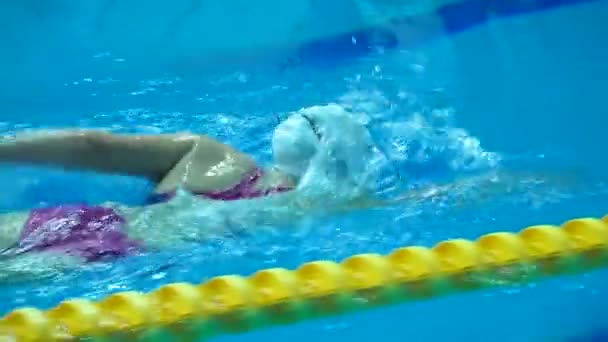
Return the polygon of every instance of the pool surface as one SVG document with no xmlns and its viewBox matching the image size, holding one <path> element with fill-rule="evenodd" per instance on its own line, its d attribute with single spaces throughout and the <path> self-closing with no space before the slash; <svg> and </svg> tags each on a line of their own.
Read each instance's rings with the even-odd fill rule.
<svg viewBox="0 0 608 342">
<path fill-rule="evenodd" d="M 198 282 L 214 275 L 249 274 L 265 267 L 293 267 L 317 259 L 339 260 L 356 253 L 386 253 L 399 246 L 431 245 L 448 238 L 471 238 L 494 231 L 515 231 L 534 224 L 559 224 L 571 218 L 606 215 L 608 196 L 603 162 L 605 117 L 604 90 L 608 88 L 608 51 L 604 21 L 608 14 L 607 1 L 466 1 L 401 5 L 387 1 L 357 2 L 342 0 L 326 4 L 311 0 L 294 2 L 292 7 L 269 0 L 254 5 L 235 0 L 211 6 L 195 0 L 164 4 L 123 4 L 110 0 L 82 3 L 67 0 L 15 2 L 0 5 L 5 30 L 0 30 L 4 49 L 0 71 L 0 132 L 7 134 L 34 128 L 93 127 L 128 133 L 192 131 L 211 135 L 250 153 L 263 163 L 270 161 L 269 139 L 275 124 L 295 109 L 334 101 L 367 117 L 375 140 L 393 163 L 386 175 L 388 197 L 412 184 L 459 183 L 449 194 L 399 206 L 302 220 L 287 227 L 257 227 L 260 233 L 197 244 L 94 266 L 34 283 L 1 285 L 0 311 L 4 313 L 21 306 L 50 307 L 69 297 L 101 298 L 117 291 L 151 290 L 169 282 Z M 565 276 L 520 286 L 490 289 L 214 339 L 218 341 L 277 339 L 307 340 L 394 341 L 606 341 L 607 272 L 602 270 L 578 276 Z M 69 202 L 105 202 L 141 203 L 152 186 L 139 179 L 4 165 L 0 170 L 0 209 L 4 212 Z"/>
</svg>

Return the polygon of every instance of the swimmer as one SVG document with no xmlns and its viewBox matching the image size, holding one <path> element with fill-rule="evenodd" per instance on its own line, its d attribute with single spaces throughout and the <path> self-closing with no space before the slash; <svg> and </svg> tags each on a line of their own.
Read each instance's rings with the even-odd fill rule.
<svg viewBox="0 0 608 342">
<path fill-rule="evenodd" d="M 134 207 L 111 203 L 90 206 L 69 204 L 0 215 L 0 282 L 25 281 L 54 275 L 69 268 L 175 246 L 185 242 L 199 242 L 221 234 L 237 235 L 248 229 L 270 225 L 292 224 L 295 219 L 315 212 L 330 213 L 389 206 L 395 204 L 439 203 L 448 200 L 450 207 L 469 206 L 484 200 L 490 194 L 508 192 L 519 186 L 523 192 L 529 192 L 525 180 L 537 182 L 537 175 L 521 177 L 494 172 L 449 183 L 411 190 L 390 200 L 375 198 L 374 162 L 378 152 L 367 129 L 354 114 L 335 104 L 305 108 L 293 113 L 275 128 L 272 138 L 273 162 L 263 167 L 249 156 L 208 136 L 191 134 L 123 135 L 94 130 L 64 130 L 0 139 L 0 163 L 15 163 L 56 167 L 70 170 L 86 170 L 148 178 L 156 185 L 145 206 Z"/>
<path fill-rule="evenodd" d="M 335 188 L 346 188 L 364 193 L 369 191 L 367 165 L 373 157 L 374 145 L 368 130 L 349 112 L 339 105 L 331 104 L 306 108 L 293 113 L 274 130 L 272 140 L 273 163 L 266 167 L 261 166 L 251 157 L 208 136 L 191 134 L 131 135 L 114 134 L 96 130 L 65 130 L 44 132 L 0 140 L 0 163 L 13 163 L 57 167 L 69 170 L 88 170 L 111 174 L 120 174 L 147 178 L 156 185 L 145 206 L 133 208 L 115 204 L 93 205 L 65 205 L 34 209 L 28 212 L 0 215 L 0 281 L 13 280 L 46 274 L 69 266 L 127 256 L 158 247 L 162 241 L 174 243 L 174 236 L 193 236 L 174 227 L 178 211 L 179 193 L 186 192 L 208 204 L 213 203 L 273 199 L 289 211 L 330 205 L 327 201 L 304 200 L 306 189 L 321 178 Z M 187 227 L 198 230 L 197 239 L 204 239 L 206 227 Z M 227 218 L 239 214 L 232 211 Z"/>
</svg>

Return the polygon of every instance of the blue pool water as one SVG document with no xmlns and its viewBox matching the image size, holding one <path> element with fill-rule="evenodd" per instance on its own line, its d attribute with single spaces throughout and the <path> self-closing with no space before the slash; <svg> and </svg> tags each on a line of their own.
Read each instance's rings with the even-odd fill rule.
<svg viewBox="0 0 608 342">
<path fill-rule="evenodd" d="M 473 238 L 497 230 L 513 231 L 537 223 L 557 224 L 577 216 L 604 216 L 608 201 L 604 163 L 605 90 L 608 85 L 608 52 L 604 20 L 608 14 L 608 2 L 552 0 L 498 2 L 477 0 L 404 6 L 388 2 L 336 1 L 330 5 L 313 1 L 294 2 L 290 7 L 268 0 L 253 6 L 234 1 L 204 9 L 225 20 L 212 20 L 196 1 L 181 1 L 171 5 L 96 1 L 85 6 L 70 0 L 8 2 L 1 5 L 4 21 L 0 95 L 0 130 L 5 134 L 29 128 L 96 127 L 122 132 L 171 132 L 188 130 L 209 134 L 249 152 L 264 163 L 270 160 L 269 139 L 274 125 L 290 111 L 332 100 L 367 116 L 377 142 L 392 160 L 394 168 L 413 183 L 435 183 L 453 179 L 470 179 L 446 198 L 397 207 L 307 220 L 249 236 L 194 245 L 93 267 L 32 284 L 1 285 L 0 312 L 28 304 L 45 308 L 72 296 L 99 298 L 113 292 L 132 289 L 149 290 L 172 281 L 200 281 L 210 276 L 231 273 L 248 274 L 258 269 L 276 266 L 291 267 L 315 259 L 338 260 L 357 252 L 387 252 L 396 247 L 415 244 L 428 245 L 453 237 Z M 608 320 L 605 316 L 607 273 L 600 271 L 582 276 L 556 278 L 544 282 L 452 296 L 234 336 L 218 337 L 217 341 L 279 339 L 422 341 L 602 341 Z M 99 203 L 108 200 L 140 204 L 151 184 L 131 178 L 7 166 L 0 168 L 0 210 L 9 211 L 69 202 Z M 471 176 L 505 173 L 515 180 L 492 191 Z"/>
</svg>

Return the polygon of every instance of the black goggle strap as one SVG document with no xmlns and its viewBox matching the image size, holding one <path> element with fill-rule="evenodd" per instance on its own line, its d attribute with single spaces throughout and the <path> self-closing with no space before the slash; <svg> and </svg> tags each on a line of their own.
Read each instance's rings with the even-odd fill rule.
<svg viewBox="0 0 608 342">
<path fill-rule="evenodd" d="M 309 116 L 305 114 L 301 114 L 302 117 L 307 121 L 311 128 L 313 132 L 319 141 L 321 141 L 323 137 L 321 133 L 320 132 L 319 128 L 315 121 Z"/>
</svg>

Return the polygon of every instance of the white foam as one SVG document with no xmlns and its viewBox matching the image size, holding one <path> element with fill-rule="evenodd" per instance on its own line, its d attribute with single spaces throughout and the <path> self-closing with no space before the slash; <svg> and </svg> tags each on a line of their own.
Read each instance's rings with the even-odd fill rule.
<svg viewBox="0 0 608 342">
<path fill-rule="evenodd" d="M 340 99 L 341 103 L 346 107 L 358 112 L 373 133 L 379 148 L 385 153 L 388 160 L 394 167 L 406 173 L 415 171 L 420 172 L 467 172 L 495 168 L 501 160 L 500 154 L 485 149 L 479 139 L 463 128 L 454 125 L 454 111 L 451 107 L 443 108 L 430 108 L 426 106 L 417 106 L 417 100 L 405 99 L 404 103 L 391 103 L 387 96 L 378 90 L 368 91 L 359 90 L 346 93 Z"/>
</svg>

